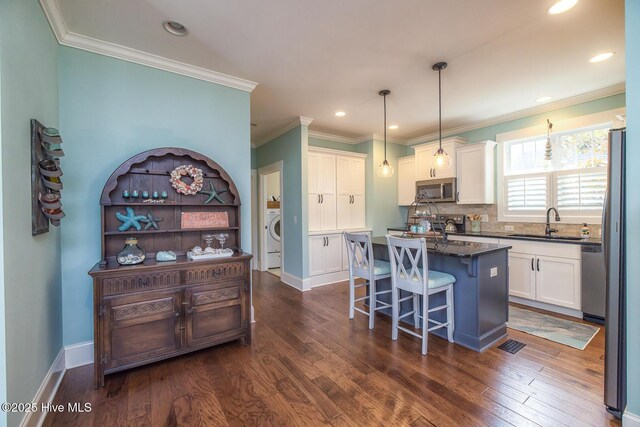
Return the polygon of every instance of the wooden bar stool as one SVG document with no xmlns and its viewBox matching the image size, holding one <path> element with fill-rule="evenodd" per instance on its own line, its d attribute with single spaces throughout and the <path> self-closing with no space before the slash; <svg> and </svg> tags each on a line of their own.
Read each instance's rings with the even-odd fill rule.
<svg viewBox="0 0 640 427">
<path fill-rule="evenodd" d="M 349 265 L 349 289 L 350 293 L 349 314 L 350 319 L 354 319 L 354 311 L 358 311 L 369 316 L 369 328 L 373 330 L 374 324 L 375 311 L 386 308 L 391 307 L 391 304 L 378 300 L 378 296 L 384 294 L 391 293 L 392 290 L 378 291 L 376 287 L 376 281 L 390 277 L 390 263 L 385 261 L 374 259 L 370 233 L 349 233 L 345 232 L 344 235 L 348 253 Z M 368 286 L 368 295 L 359 298 L 355 298 L 355 289 Z M 369 312 L 355 306 L 356 302 L 369 299 Z M 355 285 L 355 278 L 361 278 L 367 281 L 363 284 Z"/>
<path fill-rule="evenodd" d="M 425 239 L 407 239 L 394 237 L 387 235 L 387 239 L 391 268 L 392 296 L 392 339 L 397 341 L 398 329 L 422 339 L 422 354 L 427 355 L 428 337 L 428 332 L 441 328 L 447 328 L 448 341 L 453 343 L 454 321 L 454 309 L 453 286 L 455 282 L 455 277 L 449 274 L 428 269 L 428 259 Z M 429 295 L 445 292 L 446 298 L 446 304 L 429 309 Z M 422 329 L 422 335 L 398 325 L 400 320 L 410 315 L 414 316 L 414 327 Z M 428 318 L 429 313 L 446 309 L 446 319 L 443 323 Z M 401 302 L 413 299 L 413 310 L 400 316 Z M 412 293 L 411 295 L 400 298 L 400 290 Z M 429 322 L 435 325 L 429 328 Z"/>
</svg>

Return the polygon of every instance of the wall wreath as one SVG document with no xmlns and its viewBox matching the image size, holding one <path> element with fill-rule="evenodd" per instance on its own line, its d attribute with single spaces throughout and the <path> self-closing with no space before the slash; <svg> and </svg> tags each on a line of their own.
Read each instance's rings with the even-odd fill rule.
<svg viewBox="0 0 640 427">
<path fill-rule="evenodd" d="M 192 165 L 182 165 L 175 168 L 170 175 L 170 181 L 172 186 L 178 193 L 186 195 L 195 195 L 202 189 L 204 181 L 202 169 L 197 168 Z M 186 184 L 181 178 L 185 176 L 190 176 L 193 180 L 191 185 Z"/>
</svg>

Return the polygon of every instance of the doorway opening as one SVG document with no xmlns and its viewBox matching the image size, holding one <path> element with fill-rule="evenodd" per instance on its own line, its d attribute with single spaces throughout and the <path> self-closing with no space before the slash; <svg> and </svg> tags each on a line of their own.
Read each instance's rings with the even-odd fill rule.
<svg viewBox="0 0 640 427">
<path fill-rule="evenodd" d="M 282 193 L 283 189 L 282 170 L 282 162 L 278 162 L 260 169 L 259 170 L 259 192 L 260 198 L 258 206 L 260 218 L 260 270 L 268 272 L 278 277 L 281 277 L 284 263 L 283 236 L 283 221 L 281 221 L 283 209 L 283 201 Z"/>
</svg>

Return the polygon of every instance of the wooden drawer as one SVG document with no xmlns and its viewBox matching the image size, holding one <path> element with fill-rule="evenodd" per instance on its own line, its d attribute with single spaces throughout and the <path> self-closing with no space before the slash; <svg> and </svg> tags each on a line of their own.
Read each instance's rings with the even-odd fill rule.
<svg viewBox="0 0 640 427">
<path fill-rule="evenodd" d="M 244 278 L 247 272 L 246 269 L 247 264 L 243 262 L 231 262 L 229 263 L 214 265 L 205 265 L 198 267 L 191 267 L 183 270 L 183 284 L 192 284 L 205 283 L 209 282 L 231 280 L 240 278 Z"/>
<path fill-rule="evenodd" d="M 108 296 L 148 290 L 169 288 L 180 284 L 180 276 L 179 271 L 169 271 L 167 272 L 161 272 L 142 274 L 118 276 L 103 278 L 102 281 L 103 295 Z"/>
</svg>

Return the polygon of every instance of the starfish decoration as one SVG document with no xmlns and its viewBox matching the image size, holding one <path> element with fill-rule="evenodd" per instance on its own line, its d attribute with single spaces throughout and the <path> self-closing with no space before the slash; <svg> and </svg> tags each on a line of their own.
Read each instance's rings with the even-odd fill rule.
<svg viewBox="0 0 640 427">
<path fill-rule="evenodd" d="M 144 230 L 147 230 L 152 227 L 156 229 L 156 230 L 160 229 L 157 223 L 163 220 L 163 218 L 156 217 L 149 211 L 147 211 L 147 214 L 145 219 L 144 219 L 140 221 L 146 223 Z"/>
<path fill-rule="evenodd" d="M 203 203 L 206 204 L 210 202 L 214 199 L 223 204 L 225 203 L 223 199 L 220 197 L 220 193 L 221 194 L 228 191 L 228 188 L 220 191 L 216 190 L 214 186 L 213 181 L 209 181 L 209 190 L 202 190 L 197 193 L 201 194 L 205 194 L 209 195 L 208 199 Z"/>
<path fill-rule="evenodd" d="M 141 228 L 140 222 L 145 220 L 148 218 L 143 215 L 136 215 L 134 211 L 131 207 L 126 207 L 126 215 L 116 211 L 116 218 L 124 223 L 119 227 L 119 231 L 125 231 L 134 226 L 136 230 L 140 231 L 142 227 Z"/>
</svg>

